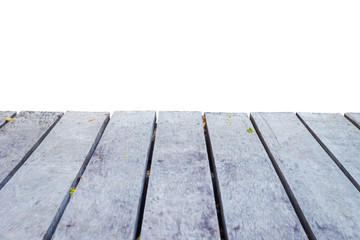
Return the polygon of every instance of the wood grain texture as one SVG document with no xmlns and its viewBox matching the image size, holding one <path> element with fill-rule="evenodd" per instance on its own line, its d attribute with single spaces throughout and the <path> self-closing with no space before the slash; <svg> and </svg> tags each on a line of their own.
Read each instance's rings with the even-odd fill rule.
<svg viewBox="0 0 360 240">
<path fill-rule="evenodd" d="M 16 113 L 15 111 L 0 111 L 0 130 L 7 122 L 8 121 L 4 118 L 8 117 L 12 118 L 13 117 L 17 114 Z"/>
<path fill-rule="evenodd" d="M 58 226 L 53 239 L 134 239 L 136 228 L 137 215 L 141 196 L 147 161 L 151 143 L 155 121 L 155 112 L 115 112 L 112 117 L 97 148 L 94 153 L 70 201 Z"/>
<path fill-rule="evenodd" d="M 242 113 L 205 113 L 207 127 L 214 158 L 221 196 L 228 237 L 230 239 L 308 239 L 297 216 L 281 183 L 264 148 L 259 139 L 247 115 Z M 247 132 L 250 127 L 254 132 Z"/>
<path fill-rule="evenodd" d="M 200 112 L 160 112 L 156 132 L 156 138 L 153 155 L 149 184 L 147 194 L 141 233 L 141 239 L 219 239 L 220 235 L 213 192 L 212 183 L 203 130 L 202 125 L 202 117 Z"/>
<path fill-rule="evenodd" d="M 77 177 L 79 169 L 83 167 L 83 163 L 94 144 L 95 140 L 103 129 L 109 117 L 107 113 L 71 112 L 67 112 L 61 119 L 40 145 L 17 172 L 3 188 L 0 192 L 0 239 L 39 239 L 44 237 L 49 227 L 52 223 L 63 200 L 69 197 L 69 189 Z"/>
<path fill-rule="evenodd" d="M 56 112 L 34 112 L 24 111 L 15 116 L 13 121 L 11 121 L 2 128 L 0 136 L 0 190 L 17 170 L 23 164 L 33 151 L 39 145 L 42 140 L 62 115 L 62 113 Z"/>
<path fill-rule="evenodd" d="M 340 114 L 330 113 L 298 113 L 299 118 L 300 118 L 323 147 L 353 183 L 360 192 L 360 131 L 350 122 Z"/>
<path fill-rule="evenodd" d="M 287 181 L 295 197 L 311 228 L 317 239 L 360 239 L 360 193 L 343 173 L 296 116 L 294 113 L 252 113 L 251 116 L 260 131 L 262 137 L 275 160 Z"/>
<path fill-rule="evenodd" d="M 345 117 L 348 119 L 357 127 L 360 129 L 360 113 L 347 113 L 346 112 Z"/>
</svg>

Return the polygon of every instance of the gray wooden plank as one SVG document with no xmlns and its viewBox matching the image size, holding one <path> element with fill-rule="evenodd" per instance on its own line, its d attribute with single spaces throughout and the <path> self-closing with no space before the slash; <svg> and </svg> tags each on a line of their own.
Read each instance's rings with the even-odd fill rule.
<svg viewBox="0 0 360 240">
<path fill-rule="evenodd" d="M 247 115 L 243 113 L 205 113 L 207 127 L 212 149 L 217 174 L 228 238 L 231 239 L 308 239 L 284 189 L 263 146 L 260 141 Z M 253 132 L 248 131 L 250 127 Z"/>
<path fill-rule="evenodd" d="M 346 112 L 345 117 L 348 119 L 356 126 L 360 129 L 360 113 L 347 113 Z"/>
<path fill-rule="evenodd" d="M 134 239 L 135 235 L 137 217 L 147 163 L 148 156 L 152 139 L 155 121 L 155 112 L 115 112 L 112 116 L 110 121 L 96 150 L 93 155 L 70 201 L 58 226 L 53 239 Z"/>
<path fill-rule="evenodd" d="M 298 116 L 313 135 L 319 142 L 334 161 L 335 161 L 345 174 L 353 183 L 360 192 L 360 131 L 350 122 L 340 114 L 330 113 L 298 113 Z"/>
<path fill-rule="evenodd" d="M 360 239 L 360 193 L 343 173 L 296 116 L 294 113 L 252 113 L 251 117 L 254 123 L 271 154 L 286 180 L 291 192 L 295 198 L 313 232 L 317 239 Z"/>
<path fill-rule="evenodd" d="M 0 130 L 7 122 L 8 121 L 4 118 L 8 117 L 12 118 L 13 117 L 17 114 L 16 113 L 15 111 L 0 111 Z"/>
<path fill-rule="evenodd" d="M 109 118 L 108 113 L 67 112 L 40 145 L 17 172 L 3 188 L 0 192 L 0 239 L 38 239 L 40 238 L 49 239 L 48 230 L 58 216 L 58 211 L 62 211 L 64 207 L 63 202 L 69 198 L 69 189 L 78 177 L 79 170 L 83 168 L 84 163 L 94 147 L 94 140 L 98 140 Z"/>
<path fill-rule="evenodd" d="M 40 143 L 46 135 L 56 123 L 62 115 L 62 113 L 56 112 L 39 112 L 23 111 L 14 117 L 14 121 L 11 121 L 2 128 L 0 136 L 0 190 L 17 170 L 21 166 Z"/>
<path fill-rule="evenodd" d="M 200 112 L 160 112 L 157 125 L 156 138 L 152 160 L 150 177 L 141 232 L 141 239 L 219 239 L 220 235 L 212 186 L 210 171 L 202 125 L 202 117 Z"/>
</svg>

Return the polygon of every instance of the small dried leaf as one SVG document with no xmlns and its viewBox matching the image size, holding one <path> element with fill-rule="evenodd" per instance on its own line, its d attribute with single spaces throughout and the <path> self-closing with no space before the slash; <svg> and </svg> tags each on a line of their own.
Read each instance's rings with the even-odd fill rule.
<svg viewBox="0 0 360 240">
<path fill-rule="evenodd" d="M 128 156 L 126 154 L 124 158 L 128 158 Z"/>
<path fill-rule="evenodd" d="M 5 120 L 10 121 L 16 121 L 14 119 L 9 117 L 5 117 Z"/>
<path fill-rule="evenodd" d="M 253 131 L 250 127 L 247 131 L 248 133 L 252 133 Z"/>
<path fill-rule="evenodd" d="M 149 176 L 150 174 L 150 170 L 147 170 L 146 172 L 146 176 Z"/>
<path fill-rule="evenodd" d="M 94 121 L 94 119 L 92 118 L 88 120 L 90 121 L 88 122 Z"/>
</svg>

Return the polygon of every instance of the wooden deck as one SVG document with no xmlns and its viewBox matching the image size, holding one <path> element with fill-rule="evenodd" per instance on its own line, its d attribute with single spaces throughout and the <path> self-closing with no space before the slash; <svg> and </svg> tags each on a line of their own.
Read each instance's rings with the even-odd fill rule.
<svg viewBox="0 0 360 240">
<path fill-rule="evenodd" d="M 329 113 L 251 113 L 250 117 L 243 113 L 161 112 L 157 115 L 152 111 L 116 112 L 110 117 L 108 112 L 20 112 L 2 111 L 0 115 L 0 239 L 92 239 L 293 239 L 360 239 L 360 113 L 335 114 Z"/>
</svg>

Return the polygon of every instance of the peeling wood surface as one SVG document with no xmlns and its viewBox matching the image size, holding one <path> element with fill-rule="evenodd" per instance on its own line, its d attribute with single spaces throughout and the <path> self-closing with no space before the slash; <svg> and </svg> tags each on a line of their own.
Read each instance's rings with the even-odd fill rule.
<svg viewBox="0 0 360 240">
<path fill-rule="evenodd" d="M 115 112 L 112 116 L 110 121 L 96 150 L 93 155 L 85 171 L 58 226 L 53 239 L 133 239 L 135 235 L 138 210 L 143 186 L 142 186 L 155 123 L 155 112 Z"/>
</svg>

